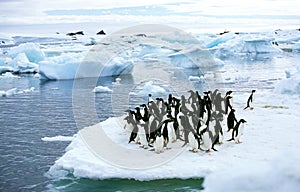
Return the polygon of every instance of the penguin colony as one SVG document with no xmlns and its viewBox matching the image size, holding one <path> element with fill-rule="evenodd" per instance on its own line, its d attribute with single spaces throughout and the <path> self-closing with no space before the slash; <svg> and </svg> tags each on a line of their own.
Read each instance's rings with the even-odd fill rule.
<svg viewBox="0 0 300 192">
<path fill-rule="evenodd" d="M 218 151 L 214 148 L 216 144 L 222 144 L 223 137 L 222 122 L 226 117 L 227 121 L 227 132 L 232 131 L 231 137 L 228 141 L 234 141 L 237 143 L 241 143 L 240 138 L 243 133 L 243 127 L 246 120 L 243 119 L 237 120 L 235 114 L 235 110 L 232 104 L 232 91 L 226 92 L 225 96 L 222 96 L 218 89 L 212 91 L 203 92 L 202 97 L 198 91 L 189 90 L 190 95 L 187 99 L 183 94 L 179 99 L 169 94 L 168 98 L 166 101 L 162 98 L 151 99 L 153 97 L 149 93 L 148 102 L 149 103 L 140 105 L 133 110 L 126 110 L 127 113 L 124 119 L 126 123 L 124 128 L 128 129 L 130 132 L 129 143 L 134 142 L 138 144 L 145 149 L 151 148 L 150 150 L 161 153 L 166 149 L 170 149 L 168 146 L 169 142 L 175 142 L 179 140 L 183 141 L 183 146 L 189 144 L 191 147 L 190 152 L 197 152 L 200 150 L 209 152 L 211 150 Z M 248 99 L 247 106 L 243 109 L 254 109 L 250 105 L 252 102 L 254 90 L 253 89 Z"/>
</svg>

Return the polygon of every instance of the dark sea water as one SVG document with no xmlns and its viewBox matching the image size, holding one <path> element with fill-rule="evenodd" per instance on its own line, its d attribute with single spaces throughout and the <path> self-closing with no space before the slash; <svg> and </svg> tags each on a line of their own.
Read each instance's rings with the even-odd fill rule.
<svg viewBox="0 0 300 192">
<path fill-rule="evenodd" d="M 196 191 L 202 189 L 203 178 L 182 180 L 184 179 L 171 179 L 148 181 L 140 181 L 121 179 L 113 179 L 101 180 L 82 178 L 75 178 L 70 172 L 67 176 L 57 177 L 49 177 L 47 173 L 56 160 L 65 153 L 65 149 L 70 142 L 62 141 L 50 142 L 42 141 L 41 138 L 46 137 L 52 137 L 60 135 L 68 136 L 72 136 L 78 132 L 73 113 L 72 94 L 74 81 L 70 80 L 62 81 L 41 81 L 31 75 L 26 75 L 19 79 L 0 79 L 0 90 L 7 90 L 14 87 L 23 90 L 32 87 L 36 88 L 33 92 L 14 95 L 7 97 L 0 97 L 0 191 L 114 191 Z M 253 88 L 264 89 L 272 89 L 274 85 L 280 78 L 284 78 L 284 69 L 294 66 L 299 60 L 299 56 L 290 55 L 271 59 L 248 61 L 244 61 L 226 62 L 226 65 L 219 70 L 218 72 L 234 70 L 250 75 L 250 80 L 219 85 L 227 89 L 232 89 L 236 91 L 248 91 Z M 112 101 L 110 93 L 100 93 L 95 96 L 96 110 L 100 121 L 112 116 L 121 114 L 126 105 L 122 106 L 118 109 L 112 110 Z M 98 80 L 97 85 L 108 86 L 113 89 L 112 84 L 115 80 L 115 77 L 106 77 Z M 78 91 L 86 91 L 91 92 L 95 85 L 91 84 L 89 79 L 84 79 L 84 86 Z M 137 103 L 142 103 L 141 98 L 131 97 L 129 103 L 129 107 L 133 107 Z M 131 76 L 123 76 L 121 82 L 126 85 L 133 81 Z M 201 83 L 194 86 L 201 89 Z M 122 90 L 118 90 L 117 93 L 122 94 Z"/>
</svg>

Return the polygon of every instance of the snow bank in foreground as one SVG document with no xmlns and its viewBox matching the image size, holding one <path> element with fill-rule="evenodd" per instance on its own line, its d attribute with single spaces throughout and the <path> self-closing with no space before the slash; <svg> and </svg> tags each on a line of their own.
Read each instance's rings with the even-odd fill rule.
<svg viewBox="0 0 300 192">
<path fill-rule="evenodd" d="M 58 135 L 60 136 L 48 137 L 44 137 L 40 139 L 43 141 L 50 141 L 48 142 L 57 141 L 71 141 L 75 138 L 72 136 L 64 136 Z"/>
<path fill-rule="evenodd" d="M 45 56 L 43 52 L 40 48 L 38 44 L 32 43 L 25 43 L 15 47 L 11 48 L 8 52 L 8 56 L 14 58 L 18 56 L 18 54 L 22 53 L 26 54 L 27 57 L 30 62 L 38 63 L 40 61 L 44 60 Z"/>
<path fill-rule="evenodd" d="M 0 96 L 5 97 L 7 97 L 19 94 L 28 93 L 32 92 L 36 89 L 34 87 L 30 87 L 32 88 L 21 90 L 16 89 L 18 88 L 13 88 L 6 91 L 1 91 L 0 89 Z"/>
<path fill-rule="evenodd" d="M 239 191 L 248 192 L 267 192 L 298 191 L 300 188 L 300 164 L 296 162 L 300 162 L 300 156 L 298 152 L 290 151 L 283 154 L 269 162 L 263 165 L 251 162 L 246 165 L 248 166 L 234 166 L 233 168 L 211 174 L 204 180 L 204 184 L 205 192 L 227 191 L 234 192 L 241 192 Z"/>
<path fill-rule="evenodd" d="M 109 88 L 105 86 L 98 86 L 94 88 L 93 91 L 93 92 L 98 93 L 104 93 L 111 92 L 113 91 Z"/>
<path fill-rule="evenodd" d="M 300 94 L 300 66 L 298 66 L 297 72 L 291 75 L 290 72 L 286 72 L 286 74 L 287 78 L 280 81 L 275 87 L 275 92 L 285 94 Z"/>
</svg>

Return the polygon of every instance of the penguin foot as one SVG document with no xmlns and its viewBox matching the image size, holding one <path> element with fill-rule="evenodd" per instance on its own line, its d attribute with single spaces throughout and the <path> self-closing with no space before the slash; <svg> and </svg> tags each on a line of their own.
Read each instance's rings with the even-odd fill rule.
<svg viewBox="0 0 300 192">
<path fill-rule="evenodd" d="M 139 141 L 135 141 L 137 142 L 135 143 L 140 145 L 142 143 Z"/>
<path fill-rule="evenodd" d="M 197 149 L 191 149 L 188 151 L 195 153 L 199 152 L 198 151 Z"/>
<path fill-rule="evenodd" d="M 241 144 L 242 142 L 241 141 L 237 141 L 236 144 Z"/>
<path fill-rule="evenodd" d="M 251 107 L 250 110 L 253 110 L 255 108 Z"/>
<path fill-rule="evenodd" d="M 170 147 L 166 147 L 166 151 L 167 150 L 173 149 Z"/>
</svg>

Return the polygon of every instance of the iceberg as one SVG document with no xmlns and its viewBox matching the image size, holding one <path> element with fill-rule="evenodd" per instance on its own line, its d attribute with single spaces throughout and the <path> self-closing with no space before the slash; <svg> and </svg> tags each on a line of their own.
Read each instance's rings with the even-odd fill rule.
<svg viewBox="0 0 300 192">
<path fill-rule="evenodd" d="M 8 52 L 8 57 L 9 55 L 12 59 L 13 58 L 17 57 L 20 53 L 24 53 L 27 57 L 30 62 L 37 63 L 45 59 L 45 56 L 43 51 L 41 50 L 39 45 L 35 43 L 23 43 L 25 44 L 21 44 L 16 47 L 11 48 Z"/>
</svg>

